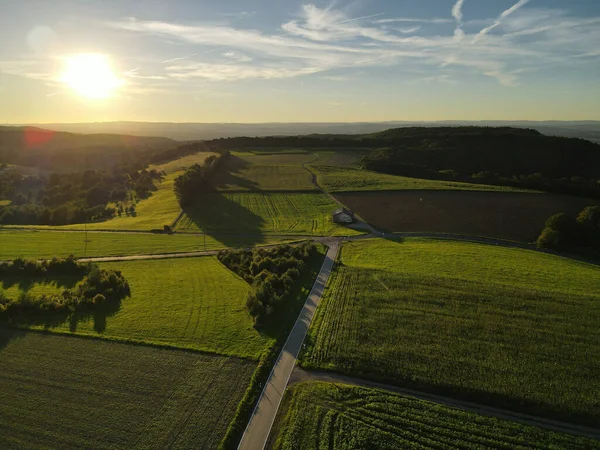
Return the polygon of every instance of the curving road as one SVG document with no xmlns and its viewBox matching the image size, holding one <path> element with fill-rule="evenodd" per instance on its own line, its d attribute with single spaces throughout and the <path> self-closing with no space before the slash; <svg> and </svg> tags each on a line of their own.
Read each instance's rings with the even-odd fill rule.
<svg viewBox="0 0 600 450">
<path fill-rule="evenodd" d="M 242 450 L 260 450 L 264 449 L 289 379 L 294 369 L 297 357 L 302 347 L 306 335 L 337 257 L 340 243 L 336 240 L 331 242 L 321 269 L 304 306 L 277 359 L 262 392 L 238 447 Z"/>
</svg>

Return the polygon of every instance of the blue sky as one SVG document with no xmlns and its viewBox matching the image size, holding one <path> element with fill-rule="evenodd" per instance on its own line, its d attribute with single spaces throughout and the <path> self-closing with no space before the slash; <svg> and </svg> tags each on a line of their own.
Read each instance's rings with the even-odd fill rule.
<svg viewBox="0 0 600 450">
<path fill-rule="evenodd" d="M 600 120 L 600 2 L 596 0 L 403 0 L 311 2 L 282 1 L 86 0 L 1 0 L 0 9 L 0 96 L 0 123 L 101 121 L 112 120 L 231 122 L 488 119 L 593 119 Z M 85 53 L 104 54 L 122 84 L 109 98 L 92 100 L 77 95 L 60 79 L 67 57 Z"/>
</svg>

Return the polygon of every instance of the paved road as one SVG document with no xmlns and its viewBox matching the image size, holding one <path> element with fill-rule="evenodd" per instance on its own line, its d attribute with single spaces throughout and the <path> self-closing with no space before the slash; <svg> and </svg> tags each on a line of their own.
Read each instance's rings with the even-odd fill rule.
<svg viewBox="0 0 600 450">
<path fill-rule="evenodd" d="M 600 439 L 600 430 L 578 425 L 529 415 L 498 408 L 454 399 L 443 396 L 413 390 L 329 372 L 317 371 L 307 371 L 296 367 L 289 381 L 289 385 L 311 380 L 345 384 L 355 386 L 382 389 L 459 409 L 484 415 L 517 422 L 537 427 L 549 429 L 557 432 L 566 433 L 593 439 Z"/>
<path fill-rule="evenodd" d="M 331 241 L 324 262 L 305 304 L 280 354 L 277 359 L 263 390 L 240 443 L 237 449 L 246 450 L 260 450 L 264 449 L 284 393 L 309 327 L 338 254 L 339 245 L 338 241 Z"/>
</svg>

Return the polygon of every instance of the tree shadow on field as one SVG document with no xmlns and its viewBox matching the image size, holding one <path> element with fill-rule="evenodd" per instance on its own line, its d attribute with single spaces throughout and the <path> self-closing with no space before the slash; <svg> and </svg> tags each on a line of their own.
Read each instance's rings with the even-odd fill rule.
<svg viewBox="0 0 600 450">
<path fill-rule="evenodd" d="M 0 283 L 3 289 L 8 289 L 18 284 L 19 289 L 23 291 L 27 291 L 32 288 L 36 284 L 42 284 L 51 285 L 61 289 L 70 289 L 74 287 L 81 278 L 76 276 L 9 276 L 2 279 Z"/>
<path fill-rule="evenodd" d="M 261 191 L 261 190 L 258 184 L 245 178 L 241 175 L 242 171 L 252 165 L 251 163 L 240 158 L 234 155 L 230 155 L 224 167 L 211 179 L 211 183 L 215 189 L 236 189 L 254 191 Z"/>
<path fill-rule="evenodd" d="M 265 220 L 247 208 L 221 194 L 212 193 L 199 196 L 194 206 L 184 208 L 184 212 L 197 228 L 228 247 L 238 247 L 241 239 L 247 247 L 265 242 L 263 229 Z"/>
</svg>

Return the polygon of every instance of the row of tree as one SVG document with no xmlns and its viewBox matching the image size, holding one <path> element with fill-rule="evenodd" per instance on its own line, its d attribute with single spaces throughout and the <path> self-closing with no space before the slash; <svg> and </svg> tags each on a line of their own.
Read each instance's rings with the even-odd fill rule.
<svg viewBox="0 0 600 450">
<path fill-rule="evenodd" d="M 174 191 L 177 199 L 182 208 L 193 204 L 200 194 L 213 191 L 214 189 L 211 183 L 211 179 L 214 174 L 225 162 L 229 156 L 229 152 L 224 152 L 217 156 L 212 155 L 206 159 L 202 165 L 196 163 L 190 167 L 181 175 L 176 178 L 174 182 Z"/>
<path fill-rule="evenodd" d="M 294 283 L 300 276 L 307 262 L 318 254 L 318 249 L 314 243 L 306 243 L 296 246 L 285 245 L 270 249 L 237 250 L 223 250 L 218 253 L 218 260 L 253 286 L 246 300 L 246 307 L 253 318 L 256 326 L 264 326 L 267 321 L 275 316 L 278 310 L 285 307 L 285 299 Z"/>
</svg>

